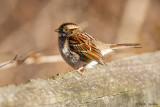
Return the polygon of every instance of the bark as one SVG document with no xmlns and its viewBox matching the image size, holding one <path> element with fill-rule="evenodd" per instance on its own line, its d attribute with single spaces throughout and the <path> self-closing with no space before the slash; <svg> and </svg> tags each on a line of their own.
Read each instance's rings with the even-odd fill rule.
<svg viewBox="0 0 160 107">
<path fill-rule="evenodd" d="M 93 107 L 130 107 L 147 106 L 151 107 L 160 105 L 160 51 L 152 53 L 147 53 L 140 55 L 122 59 L 114 61 L 107 63 L 107 67 L 100 65 L 98 65 L 92 69 L 87 69 L 84 73 L 83 77 L 76 72 L 71 72 L 57 76 L 55 76 L 48 78 L 44 78 L 31 80 L 27 83 L 16 85 L 11 85 L 4 87 L 0 87 L 0 107 L 54 107 L 58 106 L 67 107 L 71 106 L 72 107 L 76 106 Z"/>
</svg>

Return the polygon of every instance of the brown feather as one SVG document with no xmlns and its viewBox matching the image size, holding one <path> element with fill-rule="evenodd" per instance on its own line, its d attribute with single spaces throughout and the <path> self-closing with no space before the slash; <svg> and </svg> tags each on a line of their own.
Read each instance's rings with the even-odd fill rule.
<svg viewBox="0 0 160 107">
<path fill-rule="evenodd" d="M 130 48 L 141 48 L 141 44 L 133 43 L 126 43 L 124 44 L 107 44 L 110 48 L 111 49 L 117 49 Z"/>
<path fill-rule="evenodd" d="M 101 52 L 92 41 L 92 39 L 95 39 L 90 37 L 92 36 L 88 36 L 88 34 L 83 35 L 84 31 L 83 33 L 81 32 L 79 32 L 82 34 L 77 33 L 73 33 L 75 34 L 73 35 L 68 36 L 69 44 L 71 51 L 76 52 L 76 53 L 85 57 L 91 60 L 96 60 L 102 64 L 102 61 L 99 60 L 102 60 L 102 56 Z"/>
</svg>

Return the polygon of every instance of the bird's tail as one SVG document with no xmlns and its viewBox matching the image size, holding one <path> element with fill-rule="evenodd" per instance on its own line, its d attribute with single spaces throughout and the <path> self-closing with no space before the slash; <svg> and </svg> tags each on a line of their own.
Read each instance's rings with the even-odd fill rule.
<svg viewBox="0 0 160 107">
<path fill-rule="evenodd" d="M 119 49 L 132 48 L 141 48 L 142 47 L 141 44 L 133 43 L 127 43 L 123 44 L 106 44 L 108 45 L 110 49 Z"/>
</svg>

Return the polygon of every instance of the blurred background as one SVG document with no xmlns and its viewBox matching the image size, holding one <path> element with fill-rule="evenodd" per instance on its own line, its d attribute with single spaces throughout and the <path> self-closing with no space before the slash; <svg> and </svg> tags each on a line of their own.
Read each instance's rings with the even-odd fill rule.
<svg viewBox="0 0 160 107">
<path fill-rule="evenodd" d="M 64 62 L 60 55 L 58 48 L 58 34 L 54 30 L 58 28 L 62 23 L 67 22 L 72 22 L 77 24 L 83 28 L 87 33 L 104 42 L 109 43 L 139 43 L 143 45 L 143 48 L 137 49 L 130 49 L 118 50 L 108 55 L 104 58 L 105 62 L 106 62 L 147 52 L 152 52 L 160 49 L 160 7 L 160 0 L 75 0 L 11 0 L 0 0 L 0 62 L 1 66 L 4 62 L 11 61 L 16 55 L 20 56 L 25 57 L 29 55 L 33 60 L 37 61 L 37 63 L 18 63 L 18 61 L 0 68 L 0 86 L 4 86 L 9 84 L 13 84 L 22 83 L 28 81 L 29 79 L 45 77 L 56 75 L 58 73 L 67 72 L 72 70 L 72 68 Z M 39 58 L 45 56 L 53 56 L 56 60 L 49 62 L 49 61 L 38 63 Z M 10 66 L 10 65 L 17 63 L 15 66 Z M 36 53 L 31 55 L 30 53 Z"/>
</svg>

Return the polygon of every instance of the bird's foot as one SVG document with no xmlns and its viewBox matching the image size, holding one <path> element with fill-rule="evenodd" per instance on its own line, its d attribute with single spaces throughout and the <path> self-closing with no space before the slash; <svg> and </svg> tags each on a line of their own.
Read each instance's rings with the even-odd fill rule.
<svg viewBox="0 0 160 107">
<path fill-rule="evenodd" d="M 76 69 L 76 72 L 80 74 L 82 76 L 85 74 L 81 73 L 85 70 L 86 64 L 83 65 L 83 66 Z"/>
<path fill-rule="evenodd" d="M 78 72 L 82 77 L 83 75 L 84 74 L 80 71 L 84 71 L 84 67 L 81 67 L 77 69 L 76 72 Z"/>
</svg>

